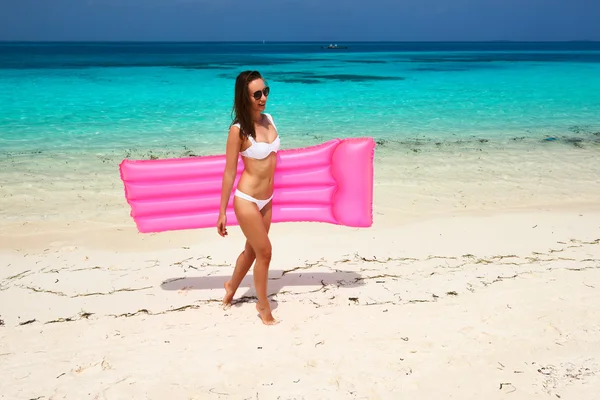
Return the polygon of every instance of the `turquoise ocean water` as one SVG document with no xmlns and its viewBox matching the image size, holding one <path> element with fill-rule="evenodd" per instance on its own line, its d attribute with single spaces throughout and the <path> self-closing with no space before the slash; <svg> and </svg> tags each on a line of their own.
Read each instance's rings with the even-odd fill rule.
<svg viewBox="0 0 600 400">
<path fill-rule="evenodd" d="M 517 139 L 524 143 L 546 145 L 550 142 L 582 146 L 598 146 L 600 139 L 600 43 L 339 43 L 344 49 L 329 50 L 322 47 L 330 43 L 0 43 L 0 154 L 93 152 L 127 156 L 129 150 L 174 149 L 184 154 L 211 154 L 223 152 L 225 136 L 229 126 L 235 76 L 244 69 L 257 69 L 264 75 L 272 89 L 267 109 L 275 118 L 285 147 L 311 145 L 334 137 L 373 136 L 381 143 L 402 144 L 406 142 L 447 143 L 480 140 L 503 142 Z"/>
</svg>

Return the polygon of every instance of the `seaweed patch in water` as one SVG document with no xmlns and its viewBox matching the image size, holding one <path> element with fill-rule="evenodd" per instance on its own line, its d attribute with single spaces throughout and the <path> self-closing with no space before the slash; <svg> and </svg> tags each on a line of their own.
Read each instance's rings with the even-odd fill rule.
<svg viewBox="0 0 600 400">
<path fill-rule="evenodd" d="M 586 140 L 580 137 L 568 137 L 564 136 L 562 137 L 550 136 L 543 139 L 541 140 L 544 142 L 561 142 L 565 144 L 573 145 L 573 146 L 578 148 L 582 148 L 585 146 L 583 146 L 586 141 Z"/>
<path fill-rule="evenodd" d="M 589 132 L 588 131 L 585 126 L 573 125 L 568 128 L 569 131 L 578 134 L 585 133 Z"/>
<path fill-rule="evenodd" d="M 571 144 L 576 147 L 581 148 L 583 147 L 583 144 L 584 140 L 580 138 L 565 138 L 564 140 L 566 144 Z"/>
<path fill-rule="evenodd" d="M 175 68 L 191 70 L 230 70 L 235 68 L 232 66 L 225 65 L 203 64 L 192 64 L 190 65 L 182 65 L 172 66 L 172 68 Z"/>
<path fill-rule="evenodd" d="M 289 77 L 290 75 L 303 76 L 314 76 L 315 74 L 314 72 L 306 71 L 286 71 L 288 72 L 274 71 L 276 72 L 271 72 L 268 74 L 269 78 L 277 77 L 286 78 L 284 77 Z"/>
<path fill-rule="evenodd" d="M 410 69 L 413 71 L 422 72 L 454 72 L 469 71 L 473 69 L 473 68 L 448 67 L 447 67 L 418 67 Z"/>
<path fill-rule="evenodd" d="M 282 79 L 273 79 L 276 81 L 287 83 L 291 83 L 310 84 L 319 84 L 323 82 L 321 81 L 316 79 L 296 78 L 284 78 Z"/>
<path fill-rule="evenodd" d="M 356 82 L 379 81 L 405 80 L 407 78 L 401 77 L 369 75 L 347 74 L 316 74 L 312 72 L 289 72 L 285 73 L 281 72 L 270 73 L 267 79 L 284 82 L 293 83 L 305 83 L 309 84 L 320 83 L 324 80 L 333 80 L 345 82 Z"/>
<path fill-rule="evenodd" d="M 314 75 L 314 78 L 319 78 L 324 79 L 341 81 L 350 82 L 355 82 L 378 81 L 397 81 L 404 80 L 407 78 L 401 77 L 382 76 L 370 75 L 344 74 L 326 74 L 322 75 Z"/>
<path fill-rule="evenodd" d="M 348 63 L 352 63 L 371 64 L 383 64 L 388 63 L 388 61 L 382 60 L 344 60 L 343 62 Z"/>
<path fill-rule="evenodd" d="M 230 72 L 232 73 L 223 73 L 217 74 L 218 79 L 219 78 L 230 79 L 235 79 L 236 77 L 236 73 L 234 72 Z"/>
</svg>

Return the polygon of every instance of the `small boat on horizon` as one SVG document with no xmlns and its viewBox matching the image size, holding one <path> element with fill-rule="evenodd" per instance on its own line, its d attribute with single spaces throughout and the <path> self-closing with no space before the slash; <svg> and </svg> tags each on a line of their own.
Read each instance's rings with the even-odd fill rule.
<svg viewBox="0 0 600 400">
<path fill-rule="evenodd" d="M 322 46 L 323 49 L 346 49 L 349 47 L 345 46 L 339 46 L 336 44 L 331 44 L 327 46 Z"/>
</svg>

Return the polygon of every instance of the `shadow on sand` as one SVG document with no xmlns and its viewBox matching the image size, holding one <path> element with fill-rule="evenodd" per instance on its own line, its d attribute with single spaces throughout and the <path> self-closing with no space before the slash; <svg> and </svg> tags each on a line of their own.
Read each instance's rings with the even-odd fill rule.
<svg viewBox="0 0 600 400">
<path fill-rule="evenodd" d="M 298 292 L 299 294 L 322 290 L 329 286 L 349 288 L 358 287 L 364 285 L 364 281 L 361 275 L 350 271 L 316 272 L 299 272 L 293 273 L 280 270 L 270 270 L 269 275 L 268 290 L 269 296 L 275 295 L 281 292 L 284 287 L 313 286 L 314 289 Z M 225 282 L 230 279 L 230 275 L 211 275 L 213 276 L 193 277 L 181 277 L 169 279 L 161 283 L 161 289 L 166 290 L 175 291 L 184 289 L 189 290 L 197 290 L 224 289 Z M 234 300 L 234 304 L 255 298 L 255 293 L 253 287 L 253 277 L 250 272 L 242 281 Z M 240 296 L 240 289 L 244 287 L 248 288 L 246 292 Z"/>
</svg>

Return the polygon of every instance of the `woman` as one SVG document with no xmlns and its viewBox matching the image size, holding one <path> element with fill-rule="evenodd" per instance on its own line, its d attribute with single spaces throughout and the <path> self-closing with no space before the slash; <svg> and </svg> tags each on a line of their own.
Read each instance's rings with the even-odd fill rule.
<svg viewBox="0 0 600 400">
<path fill-rule="evenodd" d="M 229 131 L 226 147 L 226 162 L 223 177 L 220 211 L 217 224 L 218 233 L 223 237 L 227 235 L 226 222 L 226 210 L 236 175 L 239 153 L 245 165 L 234 195 L 233 206 L 238 223 L 246 239 L 245 248 L 238 257 L 231 279 L 224 284 L 226 292 L 223 302 L 225 306 L 229 306 L 238 287 L 255 260 L 254 275 L 254 283 L 258 301 L 256 307 L 264 324 L 271 325 L 278 323 L 272 315 L 267 295 L 268 272 L 272 249 L 268 234 L 271 223 L 274 173 L 276 166 L 277 152 L 280 146 L 280 139 L 272 117 L 264 112 L 269 92 L 269 88 L 258 71 L 243 71 L 236 77 L 233 113 L 234 119 Z"/>
</svg>

